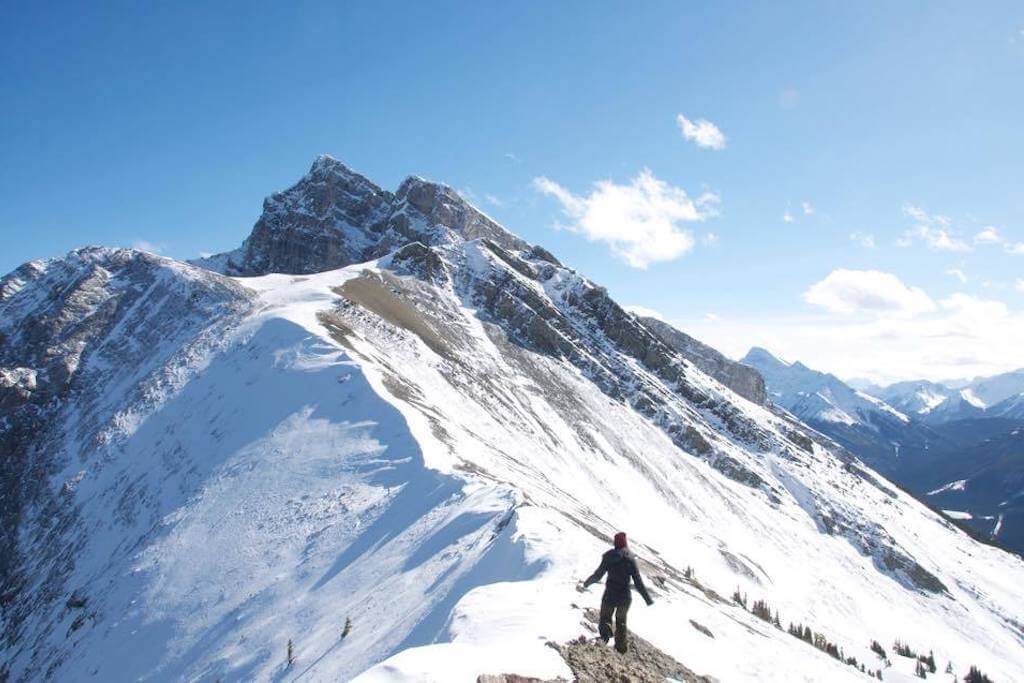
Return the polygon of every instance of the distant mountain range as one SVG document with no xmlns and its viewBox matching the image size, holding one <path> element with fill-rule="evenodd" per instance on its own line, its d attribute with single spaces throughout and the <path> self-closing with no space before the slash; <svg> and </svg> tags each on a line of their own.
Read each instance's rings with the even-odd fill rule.
<svg viewBox="0 0 1024 683">
<path fill-rule="evenodd" d="M 916 416 L 925 421 L 934 424 L 960 419 L 984 417 L 1004 417 L 1024 419 L 1024 368 L 1011 372 L 985 378 L 978 378 L 966 383 L 940 383 L 923 380 L 901 382 L 885 387 L 869 387 L 864 390 L 901 411 Z"/>
<path fill-rule="evenodd" d="M 960 383 L 940 383 L 923 380 L 901 382 L 883 388 L 858 381 L 859 390 L 828 373 L 816 371 L 799 362 L 785 362 L 764 349 L 753 347 L 741 361 L 762 373 L 771 400 L 852 452 L 858 458 L 943 512 L 961 526 L 1017 552 L 1024 552 L 1024 369 Z"/>
</svg>

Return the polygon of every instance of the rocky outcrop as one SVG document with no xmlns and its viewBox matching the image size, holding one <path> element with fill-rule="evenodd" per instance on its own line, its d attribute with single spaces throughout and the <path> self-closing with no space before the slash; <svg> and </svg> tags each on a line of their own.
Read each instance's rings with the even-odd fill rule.
<svg viewBox="0 0 1024 683">
<path fill-rule="evenodd" d="M 194 261 L 196 265 L 230 275 L 254 276 L 269 273 L 306 274 L 331 270 L 385 256 L 405 245 L 417 242 L 430 246 L 450 240 L 452 235 L 468 240 L 485 238 L 514 251 L 529 248 L 528 244 L 499 225 L 462 199 L 452 188 L 417 177 L 406 178 L 395 193 L 383 189 L 330 156 L 324 155 L 317 158 L 307 174 L 289 189 L 273 194 L 264 201 L 263 212 L 241 247 L 233 251 Z"/>
<path fill-rule="evenodd" d="M 663 341 L 693 363 L 700 369 L 740 395 L 756 404 L 763 405 L 767 399 L 767 394 L 764 380 L 758 371 L 752 367 L 729 359 L 713 348 L 660 320 L 650 317 L 640 317 L 641 322 Z"/>
<path fill-rule="evenodd" d="M 85 248 L 61 258 L 27 263 L 0 280 L 0 404 L 4 414 L 0 424 L 0 605 L 4 630 L 0 636 L 12 642 L 23 619 L 36 610 L 44 610 L 62 594 L 64 578 L 74 566 L 77 547 L 68 544 L 64 535 L 75 523 L 76 510 L 69 504 L 72 481 L 54 487 L 48 478 L 70 463 L 86 471 L 87 452 L 113 438 L 119 421 L 130 421 L 130 416 L 116 414 L 123 406 L 94 388 L 112 375 L 137 388 L 130 398 L 146 400 L 158 392 L 159 379 L 150 374 L 179 350 L 175 343 L 193 336 L 199 328 L 222 328 L 233 314 L 245 312 L 251 304 L 251 293 L 228 278 L 154 255 L 127 249 Z M 28 585 L 39 587 L 29 597 L 20 596 Z M 46 523 L 24 523 L 29 515 Z M 80 444 L 81 452 L 69 444 Z"/>
<path fill-rule="evenodd" d="M 698 674 L 635 633 L 629 631 L 627 652 L 621 654 L 611 647 L 593 639 L 581 636 L 578 640 L 554 647 L 566 661 L 578 683 L 628 682 L 633 683 L 662 683 L 667 680 L 689 683 L 715 683 L 716 679 Z M 591 628 L 597 616 L 594 610 L 586 610 L 585 625 Z"/>
</svg>

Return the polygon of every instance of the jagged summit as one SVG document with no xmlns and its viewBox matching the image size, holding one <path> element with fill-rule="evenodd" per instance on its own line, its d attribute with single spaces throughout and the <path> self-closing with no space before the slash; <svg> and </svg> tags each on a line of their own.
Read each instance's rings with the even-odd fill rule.
<svg viewBox="0 0 1024 683">
<path fill-rule="evenodd" d="M 308 173 L 289 189 L 272 194 L 264 202 L 263 211 L 241 248 L 193 262 L 198 265 L 229 275 L 257 276 L 272 273 L 306 274 L 334 269 L 384 256 L 407 244 L 418 242 L 428 245 L 441 244 L 455 237 L 468 240 L 484 238 L 512 251 L 529 249 L 530 245 L 501 226 L 474 207 L 449 186 L 414 176 L 408 176 L 394 193 L 385 190 L 330 155 L 319 155 Z"/>
</svg>

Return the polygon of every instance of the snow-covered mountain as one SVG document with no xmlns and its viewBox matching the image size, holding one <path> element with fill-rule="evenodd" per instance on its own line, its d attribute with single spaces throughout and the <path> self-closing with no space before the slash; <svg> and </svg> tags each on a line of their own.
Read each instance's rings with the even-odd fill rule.
<svg viewBox="0 0 1024 683">
<path fill-rule="evenodd" d="M 940 406 L 949 399 L 959 393 L 942 384 L 925 380 L 915 380 L 897 383 L 884 387 L 878 387 L 874 395 L 907 415 L 926 415 Z"/>
<path fill-rule="evenodd" d="M 854 658 L 890 680 L 909 680 L 915 661 L 890 652 L 883 661 L 868 646 L 901 640 L 935 655 L 942 681 L 976 664 L 996 680 L 1024 679 L 1024 565 L 1018 557 L 978 543 L 864 466 L 847 451 L 737 383 L 738 376 L 619 307 L 604 289 L 500 227 L 443 186 L 410 178 L 392 195 L 326 156 L 296 186 L 267 200 L 264 213 L 241 249 L 190 265 L 130 250 L 88 249 L 23 266 L 0 281 L 0 422 L 2 518 L 0 577 L 3 676 L 11 680 L 130 680 L 473 681 L 482 673 L 571 678 L 569 665 L 552 646 L 585 633 L 583 609 L 597 605 L 598 593 L 577 594 L 574 583 L 593 569 L 613 530 L 627 529 L 656 597 L 654 608 L 634 607 L 631 627 L 694 671 L 725 681 L 863 681 L 866 675 L 840 658 Z M 781 629 L 722 597 L 736 590 L 779 611 Z M 820 649 L 785 631 L 790 621 L 821 633 Z M 843 397 L 827 398 L 850 418 L 867 419 Z M 842 648 L 829 657 L 825 640 Z"/>
<path fill-rule="evenodd" d="M 852 388 L 833 375 L 812 370 L 798 361 L 791 363 L 779 359 L 763 348 L 753 347 L 740 362 L 758 370 L 767 382 L 772 399 L 804 420 L 838 423 L 850 425 L 860 424 L 870 426 L 881 420 L 909 423 L 908 417 L 888 404 L 870 395 Z"/>
<path fill-rule="evenodd" d="M 785 362 L 764 349 L 755 347 L 740 361 L 757 369 L 764 377 L 771 399 L 809 425 L 834 439 L 880 473 L 904 483 L 900 475 L 906 460 L 927 455 L 930 450 L 943 445 L 945 441 L 930 428 L 876 397 L 852 388 L 833 375 L 814 370 L 799 362 Z"/>
<path fill-rule="evenodd" d="M 957 420 L 990 417 L 1024 417 L 1013 411 L 1013 406 L 1024 401 L 1024 369 L 989 377 L 984 377 L 964 382 L 946 384 L 922 380 L 901 382 L 884 387 L 869 389 L 868 392 L 907 414 L 916 416 L 932 425 Z"/>
<path fill-rule="evenodd" d="M 948 511 L 952 520 L 1016 552 L 1024 552 L 1024 525 L 1020 524 L 1016 488 L 1024 476 L 1024 454 L 1018 434 L 1024 433 L 1024 413 L 1015 397 L 985 411 L 970 404 L 961 394 L 971 395 L 968 386 L 955 390 L 929 382 L 908 382 L 896 386 L 891 394 L 910 415 L 892 419 L 894 408 L 849 386 L 832 375 L 813 370 L 800 363 L 788 363 L 756 347 L 742 361 L 762 372 L 771 398 L 811 426 L 832 438 L 876 470 L 929 503 Z M 964 482 L 971 482 L 969 495 L 965 493 Z"/>
</svg>

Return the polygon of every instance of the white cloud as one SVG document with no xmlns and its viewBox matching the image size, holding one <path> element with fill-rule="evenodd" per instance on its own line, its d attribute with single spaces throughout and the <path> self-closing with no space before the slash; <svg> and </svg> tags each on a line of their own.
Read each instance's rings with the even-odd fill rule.
<svg viewBox="0 0 1024 683">
<path fill-rule="evenodd" d="M 845 315 L 864 313 L 903 316 L 911 316 L 935 310 L 937 306 L 923 290 L 905 284 L 893 274 L 872 270 L 835 269 L 822 280 L 810 286 L 802 296 L 806 302 L 830 312 Z"/>
<path fill-rule="evenodd" d="M 992 226 L 988 226 L 979 232 L 974 236 L 974 243 L 984 243 L 993 244 L 1002 242 L 1002 239 L 996 228 Z"/>
<path fill-rule="evenodd" d="M 713 123 L 705 119 L 700 119 L 692 121 L 680 113 L 677 117 L 677 122 L 684 138 L 695 143 L 700 148 L 719 150 L 724 149 L 726 145 L 726 138 L 720 129 Z"/>
<path fill-rule="evenodd" d="M 717 214 L 718 197 L 712 193 L 704 193 L 695 202 L 682 190 L 654 177 L 650 170 L 645 169 L 628 184 L 620 185 L 608 180 L 596 182 L 589 196 L 576 196 L 556 182 L 544 177 L 534 178 L 533 185 L 539 191 L 553 197 L 561 203 L 563 212 L 572 222 L 566 229 L 582 234 L 587 240 L 607 242 L 615 254 L 634 267 L 643 269 L 652 263 L 673 260 L 693 248 L 695 241 L 691 232 L 682 228 L 682 223 L 702 221 Z"/>
<path fill-rule="evenodd" d="M 944 271 L 946 274 L 956 278 L 962 283 L 966 283 L 968 279 L 966 275 L 961 269 L 955 268 L 951 268 Z"/>
<path fill-rule="evenodd" d="M 810 215 L 814 213 L 814 209 L 812 205 L 808 202 L 804 201 L 801 206 L 803 211 L 805 215 Z"/>
<path fill-rule="evenodd" d="M 148 252 L 155 254 L 161 254 L 166 247 L 166 245 L 162 243 L 153 243 L 146 240 L 140 239 L 135 241 L 131 245 L 132 249 Z"/>
<path fill-rule="evenodd" d="M 704 245 L 711 247 L 718 246 L 720 242 L 720 238 L 718 234 L 714 232 L 709 232 L 704 235 L 703 240 Z"/>
<path fill-rule="evenodd" d="M 515 163 L 521 163 L 521 159 L 515 154 L 511 152 L 508 152 L 503 155 L 503 157 Z"/>
<path fill-rule="evenodd" d="M 1024 279 L 1017 279 L 1015 283 L 1015 287 L 1017 291 L 1024 292 Z"/>
<path fill-rule="evenodd" d="M 641 305 L 628 305 L 623 307 L 623 309 L 639 317 L 649 317 L 664 321 L 665 317 L 658 311 Z"/>
<path fill-rule="evenodd" d="M 784 213 L 782 217 L 783 222 L 787 223 L 791 223 L 795 220 L 791 212 L 787 210 Z"/>
<path fill-rule="evenodd" d="M 501 207 L 505 205 L 505 202 L 496 196 L 488 193 L 484 195 L 485 201 L 489 204 L 496 207 Z"/>
<path fill-rule="evenodd" d="M 916 225 L 905 232 L 897 241 L 897 245 L 903 247 L 910 247 L 916 239 L 924 243 L 930 248 L 944 251 L 963 252 L 971 250 L 970 244 L 955 236 L 950 229 L 951 221 L 949 217 L 937 214 L 933 215 L 929 214 L 919 207 L 907 204 L 903 208 L 903 213 L 915 221 Z"/>
<path fill-rule="evenodd" d="M 940 302 L 943 309 L 953 312 L 962 319 L 997 319 L 1006 317 L 1009 313 L 1008 307 L 1001 301 L 982 299 L 963 293 L 956 293 Z"/>
<path fill-rule="evenodd" d="M 1007 242 L 1008 243 L 1004 243 L 1004 250 L 1008 253 L 1017 255 L 1024 254 L 1024 242 L 1011 243 Z"/>
<path fill-rule="evenodd" d="M 851 241 L 865 248 L 875 248 L 876 244 L 874 236 L 871 234 L 858 231 L 850 234 L 849 237 Z"/>
<path fill-rule="evenodd" d="M 753 345 L 779 350 L 783 357 L 801 361 L 811 367 L 846 377 L 864 377 L 880 383 L 919 378 L 938 380 L 950 377 L 983 376 L 1005 372 L 1021 366 L 1019 349 L 1024 345 L 1024 312 L 1011 310 L 1002 302 L 958 294 L 942 301 L 935 311 L 912 317 L 839 318 L 825 313 L 806 316 L 729 317 L 713 321 L 701 315 L 688 320 L 670 320 L 671 324 L 735 358 L 739 358 Z M 1018 284 L 1024 292 L 1024 281 Z"/>
</svg>

